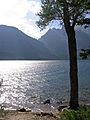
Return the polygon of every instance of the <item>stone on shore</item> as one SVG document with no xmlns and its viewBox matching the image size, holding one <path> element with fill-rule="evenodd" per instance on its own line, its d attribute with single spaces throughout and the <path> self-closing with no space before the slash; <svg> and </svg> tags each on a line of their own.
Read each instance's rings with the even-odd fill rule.
<svg viewBox="0 0 90 120">
<path fill-rule="evenodd" d="M 22 108 L 16 111 L 22 112 L 26 112 L 26 109 L 24 108 Z"/>
<path fill-rule="evenodd" d="M 62 111 L 62 109 L 67 107 L 67 105 L 61 105 L 58 107 L 58 111 Z"/>
<path fill-rule="evenodd" d="M 44 104 L 50 104 L 50 99 L 48 99 L 44 101 Z"/>
</svg>

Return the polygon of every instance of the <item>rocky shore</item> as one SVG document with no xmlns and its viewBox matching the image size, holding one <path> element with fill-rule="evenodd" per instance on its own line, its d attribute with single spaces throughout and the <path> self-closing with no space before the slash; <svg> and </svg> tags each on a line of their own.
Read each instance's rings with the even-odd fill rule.
<svg viewBox="0 0 90 120">
<path fill-rule="evenodd" d="M 16 110 L 6 110 L 0 109 L 0 120 L 56 120 L 60 117 L 58 113 L 60 113 L 58 112 L 64 113 L 65 111 L 66 110 L 70 112 L 69 106 L 65 105 L 67 104 L 62 104 L 64 105 L 60 105 L 57 109 L 57 113 L 56 111 L 52 112 L 44 111 L 46 112 L 42 111 L 44 112 L 32 112 L 31 110 L 27 110 L 24 108 L 23 108 Z M 90 107 L 90 105 L 87 106 Z"/>
<path fill-rule="evenodd" d="M 12 111 L 7 111 L 6 115 L 0 118 L 0 120 L 56 120 L 57 118 L 57 113 L 52 113 L 38 112 L 35 113 L 31 112 L 26 112 Z"/>
<path fill-rule="evenodd" d="M 53 112 L 49 110 L 47 110 L 36 112 L 31 111 L 33 110 L 28 110 L 24 108 L 23 108 L 16 110 L 7 110 L 1 109 L 0 112 L 0 120 L 56 120 L 58 117 L 58 112 L 62 110 L 64 108 L 68 106 L 64 104 L 62 106 L 61 104 L 58 108 L 57 106 L 57 112 L 55 108 L 55 112 L 53 109 Z M 48 105 L 51 103 L 49 102 L 51 101 L 47 100 L 43 103 Z"/>
</svg>

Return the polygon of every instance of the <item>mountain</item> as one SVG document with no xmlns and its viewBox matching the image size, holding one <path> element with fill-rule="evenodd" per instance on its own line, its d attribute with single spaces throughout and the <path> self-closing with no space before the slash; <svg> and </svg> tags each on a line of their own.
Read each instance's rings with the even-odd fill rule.
<svg viewBox="0 0 90 120">
<path fill-rule="evenodd" d="M 44 35 L 38 40 L 35 39 L 30 37 L 18 29 L 17 28 L 3 25 L 0 25 L 0 60 L 5 59 L 11 59 L 30 60 L 47 60 L 52 59 L 50 60 L 57 59 L 68 59 L 68 42 L 66 33 L 64 28 L 60 29 L 54 29 L 56 28 L 51 29 Z M 80 29 L 76 29 L 76 36 L 77 40 L 78 54 L 80 50 L 80 49 L 84 48 L 88 48 L 89 45 L 90 47 L 90 36 L 88 30 L 86 31 L 79 28 Z"/>
<path fill-rule="evenodd" d="M 43 43 L 44 43 L 44 45 L 48 48 L 49 48 L 50 51 L 54 54 L 60 59 L 67 59 L 69 58 L 68 55 L 69 57 L 68 52 L 69 54 L 68 49 L 68 42 L 66 33 L 64 27 L 61 29 L 54 29 L 56 28 L 51 29 L 44 35 L 38 40 Z M 90 37 L 87 33 L 87 32 L 80 30 L 82 29 L 77 29 L 76 32 L 77 46 L 78 54 L 78 58 L 79 56 L 80 49 L 84 48 L 88 48 L 89 45 L 90 47 Z"/>
<path fill-rule="evenodd" d="M 29 59 L 33 60 L 32 59 L 36 60 L 43 59 L 43 60 L 46 59 L 54 59 L 57 57 L 52 54 L 51 53 L 45 46 L 44 44 L 37 40 L 28 36 L 24 33 L 18 29 L 17 28 L 3 25 L 0 25 L 0 59 Z"/>
</svg>

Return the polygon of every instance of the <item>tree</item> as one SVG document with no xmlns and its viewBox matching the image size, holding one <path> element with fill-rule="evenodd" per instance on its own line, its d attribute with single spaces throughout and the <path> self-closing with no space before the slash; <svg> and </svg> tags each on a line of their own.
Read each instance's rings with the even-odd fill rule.
<svg viewBox="0 0 90 120">
<path fill-rule="evenodd" d="M 78 102 L 78 76 L 77 59 L 77 48 L 76 43 L 75 30 L 75 26 L 78 25 L 85 25 L 86 28 L 90 23 L 90 20 L 88 16 L 90 7 L 90 0 L 41 0 L 42 5 L 41 6 L 42 9 L 41 10 L 38 14 L 38 15 L 40 18 L 38 22 L 37 20 L 37 24 L 41 30 L 45 29 L 48 24 L 49 26 L 49 23 L 55 20 L 61 21 L 60 22 L 60 24 L 65 26 L 65 28 L 68 38 L 69 55 L 70 61 L 70 87 L 71 85 L 70 94 L 70 108 L 73 109 L 77 109 L 79 105 Z"/>
<path fill-rule="evenodd" d="M 81 49 L 82 53 L 81 51 L 80 54 L 79 54 L 82 59 L 88 59 L 86 58 L 90 57 L 90 45 L 88 49 Z"/>
</svg>

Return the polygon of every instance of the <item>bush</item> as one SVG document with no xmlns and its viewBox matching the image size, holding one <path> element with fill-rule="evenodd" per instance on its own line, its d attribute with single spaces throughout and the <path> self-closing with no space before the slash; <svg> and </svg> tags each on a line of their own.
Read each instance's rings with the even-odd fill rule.
<svg viewBox="0 0 90 120">
<path fill-rule="evenodd" d="M 68 111 L 66 109 L 64 113 L 60 113 L 59 115 L 61 117 L 57 120 L 90 120 L 90 106 L 83 105 L 85 106 L 81 106 L 78 110 L 74 110 Z"/>
<path fill-rule="evenodd" d="M 5 109 L 4 111 L 4 106 L 0 105 L 0 117 L 3 117 L 8 113 Z"/>
</svg>

